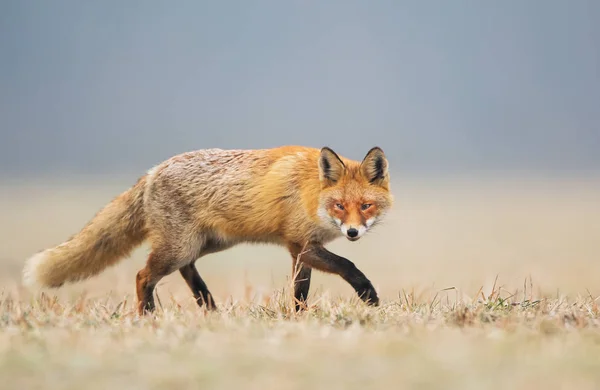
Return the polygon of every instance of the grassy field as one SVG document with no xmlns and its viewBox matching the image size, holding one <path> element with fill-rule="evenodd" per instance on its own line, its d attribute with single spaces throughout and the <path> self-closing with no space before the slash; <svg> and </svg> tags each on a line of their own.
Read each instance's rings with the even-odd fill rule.
<svg viewBox="0 0 600 390">
<path fill-rule="evenodd" d="M 298 315 L 292 312 L 289 292 L 291 259 L 281 247 L 243 246 L 204 258 L 196 265 L 220 305 L 217 314 L 198 310 L 180 275 L 167 276 L 157 289 L 160 304 L 155 317 L 139 318 L 135 313 L 134 280 L 148 250 L 144 245 L 125 261 L 96 278 L 55 291 L 27 291 L 19 284 L 23 260 L 38 250 L 58 244 L 80 228 L 103 205 L 134 180 L 58 181 L 4 181 L 0 195 L 0 238 L 0 388 L 127 389 L 199 388 L 288 389 L 440 388 L 473 389 L 600 389 L 600 179 L 498 178 L 494 179 L 395 179 L 396 208 L 386 223 L 358 242 L 337 241 L 328 248 L 354 261 L 379 290 L 382 306 L 369 309 L 357 300 L 351 288 L 338 277 L 314 273 L 308 311 Z"/>
</svg>

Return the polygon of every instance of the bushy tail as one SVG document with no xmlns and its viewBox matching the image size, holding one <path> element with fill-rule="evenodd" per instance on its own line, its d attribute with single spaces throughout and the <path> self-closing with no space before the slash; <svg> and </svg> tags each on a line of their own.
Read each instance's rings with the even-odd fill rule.
<svg viewBox="0 0 600 390">
<path fill-rule="evenodd" d="M 145 218 L 143 208 L 143 197 L 146 180 L 145 175 L 132 187 L 118 196 L 101 210 L 95 216 L 81 231 L 73 236 L 67 241 L 55 247 L 38 253 L 27 260 L 23 273 L 24 284 L 31 286 L 36 285 L 44 287 L 59 287 L 66 282 L 74 282 L 85 279 L 98 274 L 106 268 L 118 262 L 144 241 L 146 235 Z"/>
</svg>

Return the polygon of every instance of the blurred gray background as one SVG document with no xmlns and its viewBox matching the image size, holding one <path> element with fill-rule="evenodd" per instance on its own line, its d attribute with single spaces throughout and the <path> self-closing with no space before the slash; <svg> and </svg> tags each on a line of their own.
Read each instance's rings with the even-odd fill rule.
<svg viewBox="0 0 600 390">
<path fill-rule="evenodd" d="M 173 154 L 200 148 L 264 148 L 285 144 L 328 145 L 348 157 L 360 159 L 372 145 L 382 145 L 395 169 L 407 172 L 526 171 L 558 173 L 591 172 L 600 170 L 600 1 L 344 1 L 311 2 L 289 1 L 176 1 L 5 1 L 0 2 L 0 173 L 4 176 L 34 176 L 70 173 L 139 173 Z"/>
<path fill-rule="evenodd" d="M 507 1 L 219 1 L 129 1 L 0 0 L 0 238 L 0 284 L 19 294 L 23 261 L 39 250 L 59 244 L 82 227 L 101 208 L 150 167 L 175 154 L 201 148 L 267 148 L 285 144 L 328 145 L 347 157 L 361 159 L 372 145 L 382 145 L 390 160 L 396 208 L 382 225 L 357 244 L 338 239 L 329 249 L 352 260 L 374 281 L 383 299 L 397 299 L 400 289 L 435 292 L 452 286 L 471 298 L 482 287 L 489 293 L 497 277 L 507 291 L 516 292 L 528 276 L 543 293 L 599 294 L 597 277 L 600 273 L 600 108 L 600 1 L 511 0 Z M 291 262 L 285 249 L 273 246 L 242 246 L 204 258 L 197 264 L 218 300 L 243 299 L 248 286 L 266 296 L 287 283 Z M 143 266 L 148 248 L 143 246 L 126 261 L 88 282 L 66 287 L 59 292 L 73 300 L 85 291 L 95 296 L 133 294 L 134 275 Z M 325 290 L 351 299 L 353 290 L 338 276 L 317 273 L 312 281 L 315 297 Z M 163 280 L 159 288 L 165 298 L 172 292 L 183 303 L 195 305 L 178 273 Z"/>
</svg>

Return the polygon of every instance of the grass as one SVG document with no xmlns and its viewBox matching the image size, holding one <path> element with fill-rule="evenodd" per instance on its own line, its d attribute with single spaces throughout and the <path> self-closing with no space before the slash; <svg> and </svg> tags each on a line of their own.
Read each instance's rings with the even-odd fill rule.
<svg viewBox="0 0 600 390">
<path fill-rule="evenodd" d="M 85 183 L 77 186 L 22 183 L 4 186 L 0 198 L 2 245 L 0 249 L 0 389 L 263 389 L 532 389 L 600 389 L 600 325 L 598 276 L 600 272 L 600 180 L 552 180 L 541 181 L 403 182 L 395 193 L 398 207 L 385 224 L 356 243 L 337 241 L 328 248 L 354 261 L 375 285 L 382 302 L 380 308 L 366 307 L 341 278 L 314 272 L 308 309 L 300 314 L 293 312 L 288 280 L 292 259 L 280 248 L 243 246 L 204 258 L 196 264 L 220 306 L 216 314 L 198 309 L 179 274 L 167 277 L 159 284 L 156 315 L 139 318 L 133 293 L 135 274 L 143 264 L 147 248 L 141 248 L 128 260 L 85 282 L 57 290 L 27 291 L 19 284 L 23 260 L 38 250 L 59 243 L 78 229 L 105 203 L 129 183 Z"/>
<path fill-rule="evenodd" d="M 302 387 L 337 389 L 382 388 L 579 388 L 596 388 L 600 382 L 600 315 L 597 298 L 586 296 L 570 299 L 566 297 L 535 297 L 526 293 L 517 300 L 517 294 L 503 295 L 499 287 L 485 295 L 481 290 L 470 299 L 450 302 L 453 290 L 439 292 L 427 300 L 406 292 L 374 309 L 353 298 L 321 296 L 312 299 L 306 311 L 295 314 L 288 291 L 280 290 L 258 302 L 223 302 L 215 314 L 198 308 L 192 302 L 182 303 L 164 296 L 154 316 L 139 317 L 130 298 L 124 300 L 79 298 L 70 303 L 44 293 L 25 302 L 3 294 L 0 299 L 0 375 L 4 388 L 39 388 L 100 389 L 118 385 L 134 389 L 191 388 L 297 389 Z"/>
</svg>

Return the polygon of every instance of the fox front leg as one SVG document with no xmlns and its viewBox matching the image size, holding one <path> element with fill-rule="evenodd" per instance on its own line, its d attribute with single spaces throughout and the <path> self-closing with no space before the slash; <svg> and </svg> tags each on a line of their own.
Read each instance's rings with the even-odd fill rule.
<svg viewBox="0 0 600 390">
<path fill-rule="evenodd" d="M 306 308 L 306 302 L 308 295 L 310 286 L 312 269 L 305 263 L 301 260 L 304 255 L 301 245 L 289 245 L 288 248 L 292 257 L 292 277 L 294 285 L 294 303 L 296 312 Z"/>
<path fill-rule="evenodd" d="M 379 299 L 375 290 L 372 284 L 362 272 L 349 260 L 343 257 L 337 255 L 329 251 L 319 244 L 308 248 L 301 256 L 301 261 L 307 265 L 313 268 L 324 272 L 336 274 L 340 276 L 353 287 L 360 298 L 369 305 L 375 306 L 379 306 Z"/>
</svg>

